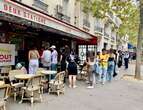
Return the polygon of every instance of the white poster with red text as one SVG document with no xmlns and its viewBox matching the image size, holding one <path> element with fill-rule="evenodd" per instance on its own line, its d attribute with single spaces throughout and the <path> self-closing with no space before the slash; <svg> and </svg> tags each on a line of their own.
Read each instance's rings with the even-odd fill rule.
<svg viewBox="0 0 143 110">
<path fill-rule="evenodd" d="M 8 44 L 0 43 L 0 66 L 4 66 L 15 65 L 15 45 L 13 44 Z"/>
</svg>

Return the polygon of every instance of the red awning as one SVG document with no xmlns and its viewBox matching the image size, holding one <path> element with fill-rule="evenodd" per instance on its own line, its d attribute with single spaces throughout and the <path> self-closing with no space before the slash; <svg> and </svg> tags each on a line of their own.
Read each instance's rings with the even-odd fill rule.
<svg viewBox="0 0 143 110">
<path fill-rule="evenodd" d="M 77 40 L 77 44 L 82 45 L 97 45 L 97 38 L 95 36 L 94 38 L 87 40 L 89 41 L 81 40 Z"/>
</svg>

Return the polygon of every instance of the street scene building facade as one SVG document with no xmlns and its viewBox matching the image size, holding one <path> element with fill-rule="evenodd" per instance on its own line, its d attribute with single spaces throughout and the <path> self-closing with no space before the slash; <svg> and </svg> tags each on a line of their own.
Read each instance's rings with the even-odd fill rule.
<svg viewBox="0 0 143 110">
<path fill-rule="evenodd" d="M 77 0 L 21 0 L 1 0 L 0 6 L 0 10 L 1 16 L 0 15 L 1 23 L 1 30 L 0 28 L 1 36 L 1 42 L 13 43 L 16 44 L 17 54 L 22 54 L 22 51 L 27 51 L 32 41 L 37 44 L 38 48 L 41 48 L 45 43 L 49 43 L 49 45 L 55 45 L 59 51 L 64 45 L 68 45 L 77 51 L 81 60 L 84 61 L 86 58 L 86 52 L 91 50 L 95 51 L 99 51 L 103 48 L 109 49 L 112 48 L 117 49 L 116 41 L 117 35 L 117 30 L 121 24 L 121 20 L 116 17 L 115 13 L 108 13 L 106 19 L 100 19 L 93 17 L 92 13 L 84 13 L 83 11 L 82 4 Z"/>
</svg>

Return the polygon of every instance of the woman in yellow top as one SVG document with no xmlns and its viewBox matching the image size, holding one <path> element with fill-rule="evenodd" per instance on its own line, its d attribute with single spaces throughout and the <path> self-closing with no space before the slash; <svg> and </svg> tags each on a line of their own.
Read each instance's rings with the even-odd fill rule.
<svg viewBox="0 0 143 110">
<path fill-rule="evenodd" d="M 101 83 L 104 84 L 105 83 L 107 74 L 108 62 L 109 55 L 108 55 L 106 50 L 104 49 L 102 49 L 102 52 L 99 56 L 100 68 L 101 68 L 99 76 L 99 80 L 101 80 Z"/>
<path fill-rule="evenodd" d="M 29 64 L 29 74 L 35 74 L 39 66 L 39 60 L 40 56 L 38 51 L 33 45 L 32 47 L 28 54 Z"/>
</svg>

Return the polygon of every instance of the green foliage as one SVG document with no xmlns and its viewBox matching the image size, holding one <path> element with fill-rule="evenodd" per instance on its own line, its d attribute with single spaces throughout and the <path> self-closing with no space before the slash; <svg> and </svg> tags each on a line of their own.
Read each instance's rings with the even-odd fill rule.
<svg viewBox="0 0 143 110">
<path fill-rule="evenodd" d="M 108 5 L 110 4 L 109 0 L 81 0 L 83 6 L 83 10 L 85 13 L 92 12 L 94 16 L 98 18 L 102 18 L 102 19 L 106 17 L 106 13 L 111 12 L 117 13 L 116 14 L 122 21 L 122 23 L 119 29 L 118 28 L 118 33 L 121 37 L 126 35 L 127 33 L 129 36 L 129 40 L 134 44 L 136 44 L 136 40 L 138 35 L 139 19 L 139 10 L 136 6 L 132 4 L 131 0 L 113 0 L 112 5 Z"/>
</svg>

